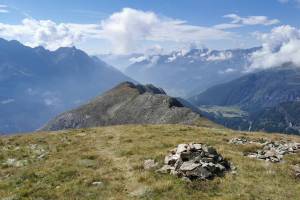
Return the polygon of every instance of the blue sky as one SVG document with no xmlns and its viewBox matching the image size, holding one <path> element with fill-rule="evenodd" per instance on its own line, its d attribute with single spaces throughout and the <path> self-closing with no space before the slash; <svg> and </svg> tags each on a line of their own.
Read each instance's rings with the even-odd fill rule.
<svg viewBox="0 0 300 200">
<path fill-rule="evenodd" d="M 277 26 L 288 25 L 298 28 L 300 27 L 300 2 L 296 0 L 178 0 L 71 0 L 53 0 L 49 1 L 31 0 L 0 0 L 0 36 L 9 39 L 17 39 L 26 44 L 32 46 L 42 45 L 50 49 L 54 49 L 61 45 L 63 46 L 76 45 L 92 54 L 113 52 L 120 53 L 143 52 L 150 48 L 171 50 L 194 43 L 212 48 L 222 49 L 231 48 L 243 48 L 261 45 L 261 41 L 255 36 L 257 32 L 262 33 L 269 32 Z M 124 29 L 118 29 L 117 25 L 128 27 L 132 30 L 126 30 L 124 34 L 118 33 Z M 39 22 L 41 20 L 49 20 L 52 24 Z M 249 18 L 262 15 L 266 18 Z M 116 13 L 120 14 L 112 19 L 111 16 Z M 144 25 L 143 20 L 150 20 Z M 30 35 L 38 33 L 34 38 Z M 27 20 L 24 26 L 24 18 Z M 54 33 L 48 33 L 54 29 Z M 131 8 L 125 11 L 124 8 Z M 121 24 L 117 23 L 121 20 Z"/>
</svg>

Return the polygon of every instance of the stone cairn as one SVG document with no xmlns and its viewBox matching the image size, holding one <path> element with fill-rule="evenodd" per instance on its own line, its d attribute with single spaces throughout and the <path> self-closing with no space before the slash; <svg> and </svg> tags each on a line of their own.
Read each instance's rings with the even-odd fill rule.
<svg viewBox="0 0 300 200">
<path fill-rule="evenodd" d="M 245 155 L 251 158 L 254 158 L 264 160 L 275 163 L 280 162 L 283 158 L 284 155 L 289 154 L 300 152 L 300 143 L 291 142 L 277 141 L 272 141 L 264 139 L 262 139 L 255 141 L 242 137 L 244 138 L 234 138 L 229 141 L 229 143 L 234 144 L 240 145 L 251 144 L 255 144 L 261 146 L 261 149 L 254 151 L 256 152 L 252 152 L 245 154 Z"/>
<path fill-rule="evenodd" d="M 178 177 L 180 177 L 184 180 L 188 181 L 195 180 L 200 180 L 211 179 L 217 176 L 223 176 L 225 172 L 231 169 L 230 163 L 221 156 L 213 147 L 203 144 L 198 144 L 193 143 L 189 144 L 180 144 L 174 149 L 170 151 L 170 154 L 165 157 L 164 166 L 160 169 L 156 171 L 163 173 L 169 173 Z"/>
</svg>

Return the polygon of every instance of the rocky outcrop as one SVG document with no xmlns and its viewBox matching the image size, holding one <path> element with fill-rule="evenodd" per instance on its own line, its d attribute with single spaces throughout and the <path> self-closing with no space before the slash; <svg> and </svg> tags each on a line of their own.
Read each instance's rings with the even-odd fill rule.
<svg viewBox="0 0 300 200">
<path fill-rule="evenodd" d="M 214 178 L 216 176 L 223 176 L 225 172 L 230 170 L 230 163 L 226 160 L 212 147 L 205 144 L 189 143 L 191 144 L 180 144 L 174 149 L 165 157 L 164 166 L 156 172 L 165 173 L 169 173 L 176 176 L 188 181 L 199 179 L 201 180 Z"/>
<path fill-rule="evenodd" d="M 279 162 L 282 160 L 284 155 L 289 154 L 300 152 L 300 143 L 293 142 L 277 141 L 272 141 L 264 139 L 256 140 L 254 141 L 243 137 L 241 138 L 234 138 L 229 141 L 229 143 L 234 144 L 240 145 L 251 144 L 256 144 L 261 146 L 262 147 L 254 152 L 246 153 L 245 152 L 245 156 L 247 156 L 251 158 L 255 158 L 272 162 L 274 163 Z"/>
<path fill-rule="evenodd" d="M 62 114 L 52 120 L 41 129 L 50 131 L 66 129 L 113 125 L 128 124 L 174 124 L 178 123 L 183 124 L 191 124 L 200 118 L 199 114 L 184 106 L 175 98 L 169 97 L 162 89 L 154 87 L 153 85 L 136 85 L 130 82 L 124 82 L 86 104 L 74 110 Z"/>
</svg>

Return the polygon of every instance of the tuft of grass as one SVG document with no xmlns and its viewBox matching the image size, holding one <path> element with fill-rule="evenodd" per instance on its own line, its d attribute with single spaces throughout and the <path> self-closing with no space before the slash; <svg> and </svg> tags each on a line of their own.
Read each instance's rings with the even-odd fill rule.
<svg viewBox="0 0 300 200">
<path fill-rule="evenodd" d="M 263 146 L 256 144 L 247 144 L 243 145 L 239 145 L 239 150 L 244 154 L 242 155 L 246 155 L 250 153 L 254 153 L 263 148 L 261 147 Z"/>
</svg>

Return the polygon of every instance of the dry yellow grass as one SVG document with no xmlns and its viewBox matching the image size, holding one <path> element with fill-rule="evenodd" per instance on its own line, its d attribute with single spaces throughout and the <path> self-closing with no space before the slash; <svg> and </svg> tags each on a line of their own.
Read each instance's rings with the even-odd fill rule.
<svg viewBox="0 0 300 200">
<path fill-rule="evenodd" d="M 243 156 L 243 152 L 252 147 L 228 144 L 228 140 L 233 137 L 244 136 L 255 138 L 263 137 L 276 140 L 280 139 L 296 141 L 300 142 L 300 137 L 273 134 L 253 133 L 249 134 L 227 130 L 220 127 L 215 128 L 177 125 L 129 125 L 127 126 L 116 126 L 78 130 L 71 130 L 56 132 L 45 132 L 16 136 L 0 137 L 0 199 L 121 199 L 191 199 L 226 200 L 300 200 L 300 181 L 293 177 L 290 164 L 300 163 L 300 154 L 284 156 L 285 162 L 274 164 L 248 158 Z M 173 148 L 180 143 L 194 142 L 211 144 L 226 158 L 231 160 L 238 169 L 236 175 L 228 173 L 224 178 L 216 178 L 211 181 L 202 181 L 189 184 L 169 175 L 163 175 L 150 171 L 143 170 L 143 160 L 151 158 L 157 160 L 161 165 L 168 150 Z M 27 160 L 27 164 L 18 167 L 4 164 L 8 159 Z M 103 182 L 98 185 L 93 185 L 92 182 Z"/>
</svg>

